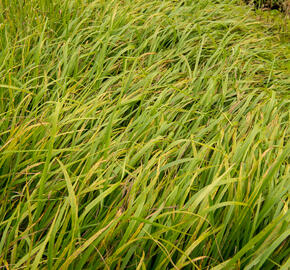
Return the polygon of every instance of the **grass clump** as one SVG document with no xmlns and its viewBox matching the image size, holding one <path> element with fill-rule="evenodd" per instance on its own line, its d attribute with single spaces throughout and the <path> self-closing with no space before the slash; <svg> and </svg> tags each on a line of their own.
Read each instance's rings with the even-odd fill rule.
<svg viewBox="0 0 290 270">
<path fill-rule="evenodd" d="M 33 1 L 1 0 L 0 5 L 0 96 L 0 264 L 8 269 L 269 269 L 288 269 L 289 264 L 287 239 L 289 235 L 289 91 L 289 43 L 280 41 L 281 34 L 271 23 L 256 20 L 247 6 L 237 6 L 237 1 L 112 0 L 108 1 Z"/>
</svg>

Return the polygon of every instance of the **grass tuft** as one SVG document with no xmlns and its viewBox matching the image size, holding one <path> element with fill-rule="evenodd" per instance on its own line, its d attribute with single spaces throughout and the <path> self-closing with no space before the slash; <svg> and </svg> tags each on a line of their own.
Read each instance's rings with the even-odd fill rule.
<svg viewBox="0 0 290 270">
<path fill-rule="evenodd" d="M 259 16 L 238 0 L 208 1 L 106 0 L 36 1 L 0 0 L 0 148 L 0 266 L 9 269 L 241 269 L 289 269 L 289 153 L 289 93 L 290 83 L 288 18 Z"/>
</svg>

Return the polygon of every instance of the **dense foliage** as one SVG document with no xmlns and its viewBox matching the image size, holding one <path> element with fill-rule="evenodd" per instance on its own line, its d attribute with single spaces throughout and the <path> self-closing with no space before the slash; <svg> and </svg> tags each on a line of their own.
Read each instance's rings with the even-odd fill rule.
<svg viewBox="0 0 290 270">
<path fill-rule="evenodd" d="M 0 58 L 0 265 L 7 269 L 260 269 L 288 269 L 289 263 L 287 239 L 289 235 L 289 107 L 289 37 L 285 32 L 285 25 L 255 15 L 247 5 L 238 5 L 241 1 L 219 0 L 122 0 L 29 0 L 0 0 Z"/>
</svg>

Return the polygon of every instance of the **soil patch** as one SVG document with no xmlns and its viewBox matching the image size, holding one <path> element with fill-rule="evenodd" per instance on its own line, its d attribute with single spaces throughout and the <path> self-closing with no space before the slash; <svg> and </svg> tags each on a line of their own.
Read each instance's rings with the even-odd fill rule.
<svg viewBox="0 0 290 270">
<path fill-rule="evenodd" d="M 257 8 L 267 10 L 278 10 L 285 13 L 289 15 L 290 13 L 290 0 L 245 0 L 246 3 L 254 5 L 256 9 Z"/>
</svg>

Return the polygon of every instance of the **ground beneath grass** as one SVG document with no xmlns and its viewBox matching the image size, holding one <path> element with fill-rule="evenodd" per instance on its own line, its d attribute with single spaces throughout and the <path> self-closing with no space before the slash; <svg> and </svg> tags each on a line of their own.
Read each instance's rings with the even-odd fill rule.
<svg viewBox="0 0 290 270">
<path fill-rule="evenodd" d="M 0 6 L 0 136 L 0 266 L 5 269 L 243 269 L 289 269 L 289 173 L 289 109 L 290 69 L 289 20 L 276 13 L 256 13 L 240 1 L 220 0 L 164 0 L 114 0 L 30 1 L 2 0 Z"/>
<path fill-rule="evenodd" d="M 256 8 L 260 8 L 264 10 L 278 10 L 285 13 L 289 15 L 290 13 L 290 1 L 288 0 L 245 0 L 245 3 L 255 6 Z"/>
</svg>

